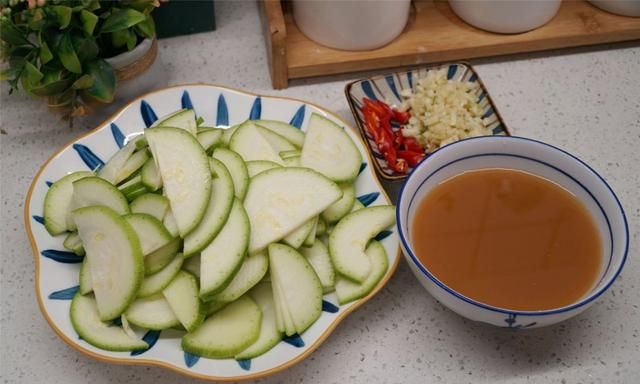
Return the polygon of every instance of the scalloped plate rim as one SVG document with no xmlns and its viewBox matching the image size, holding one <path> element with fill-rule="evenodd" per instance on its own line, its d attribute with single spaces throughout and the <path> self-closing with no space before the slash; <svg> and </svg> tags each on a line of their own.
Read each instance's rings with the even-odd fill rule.
<svg viewBox="0 0 640 384">
<path fill-rule="evenodd" d="M 105 119 L 94 128 L 71 140 L 53 152 L 39 168 L 33 178 L 26 195 L 24 207 L 24 218 L 25 228 L 35 262 L 35 293 L 40 311 L 48 324 L 65 343 L 77 351 L 98 361 L 121 365 L 157 366 L 189 377 L 212 381 L 242 381 L 259 379 L 283 371 L 307 358 L 326 340 L 346 317 L 367 302 L 385 286 L 396 271 L 402 255 L 399 243 L 396 236 L 397 249 L 394 259 L 384 277 L 368 295 L 354 302 L 336 317 L 307 349 L 293 358 L 283 363 L 255 373 L 237 376 L 215 376 L 198 373 L 174 364 L 154 359 L 106 356 L 93 351 L 77 343 L 56 325 L 47 311 L 43 302 L 44 298 L 41 294 L 40 282 L 41 262 L 31 222 L 31 205 L 32 195 L 41 175 L 58 156 L 83 139 L 110 127 L 111 123 L 117 119 L 123 112 L 148 96 L 179 88 L 187 90 L 191 87 L 205 87 L 268 99 L 295 101 L 314 107 L 335 119 L 353 132 L 364 149 L 363 157 L 368 163 L 375 162 L 368 150 L 366 144 L 356 130 L 335 113 L 314 103 L 301 99 L 282 96 L 275 96 L 258 94 L 227 86 L 201 82 L 180 84 L 157 89 L 134 98 Z M 392 203 L 387 193 L 382 186 L 372 166 L 368 171 L 381 194 L 388 204 Z"/>
</svg>

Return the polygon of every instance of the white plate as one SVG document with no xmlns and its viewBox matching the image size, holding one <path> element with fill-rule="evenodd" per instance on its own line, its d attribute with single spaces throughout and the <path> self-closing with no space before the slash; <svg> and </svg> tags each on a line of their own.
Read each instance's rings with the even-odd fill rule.
<svg viewBox="0 0 640 384">
<path fill-rule="evenodd" d="M 73 348 L 100 360 L 115 363 L 158 365 L 194 377 L 215 380 L 232 380 L 255 379 L 280 371 L 304 359 L 323 342 L 344 317 L 372 297 L 388 280 L 396 268 L 399 260 L 399 250 L 396 226 L 379 235 L 388 255 L 390 267 L 382 280 L 369 296 L 338 308 L 335 294 L 325 295 L 322 316 L 304 334 L 284 340 L 267 353 L 252 360 L 238 361 L 232 359 L 213 360 L 184 353 L 180 347 L 181 333 L 173 330 L 153 331 L 135 330 L 153 346 L 142 353 L 108 352 L 92 346 L 80 339 L 72 327 L 69 317 L 70 300 L 78 288 L 78 278 L 81 258 L 64 251 L 62 244 L 65 235 L 51 237 L 42 225 L 43 201 L 50 183 L 73 171 L 92 169 L 109 159 L 129 136 L 140 132 L 157 118 L 184 107 L 193 107 L 198 115 L 204 118 L 206 125 L 227 127 L 251 118 L 272 119 L 286 121 L 304 130 L 311 112 L 319 113 L 345 127 L 365 159 L 356 183 L 357 196 L 366 205 L 390 204 L 389 199 L 375 177 L 368 153 L 358 134 L 336 115 L 304 101 L 277 97 L 260 96 L 217 86 L 198 84 L 171 87 L 145 95 L 133 101 L 95 129 L 70 143 L 58 151 L 43 165 L 33 181 L 28 192 L 25 209 L 25 225 L 34 253 L 36 269 L 36 293 L 39 305 L 45 318 L 60 337 Z"/>
</svg>

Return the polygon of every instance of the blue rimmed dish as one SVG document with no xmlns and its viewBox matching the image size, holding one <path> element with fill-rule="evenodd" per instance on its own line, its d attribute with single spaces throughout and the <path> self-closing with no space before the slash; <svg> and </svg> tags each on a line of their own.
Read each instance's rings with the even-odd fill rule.
<svg viewBox="0 0 640 384">
<path fill-rule="evenodd" d="M 25 206 L 25 227 L 34 253 L 36 297 L 44 317 L 56 333 L 71 347 L 98 360 L 115 363 L 155 365 L 170 369 L 191 377 L 220 381 L 252 380 L 281 371 L 309 356 L 332 332 L 347 315 L 367 301 L 385 285 L 397 267 L 400 257 L 397 228 L 382 231 L 376 238 L 386 248 L 389 267 L 385 275 L 373 291 L 362 299 L 340 306 L 334 292 L 323 296 L 322 315 L 304 334 L 287 337 L 267 353 L 251 360 L 212 360 L 183 352 L 180 346 L 181 333 L 174 330 L 153 331 L 135 328 L 136 333 L 150 345 L 149 349 L 130 353 L 105 351 L 94 347 L 78 337 L 69 319 L 69 311 L 71 300 L 78 290 L 78 278 L 82 257 L 63 250 L 63 236 L 50 237 L 43 224 L 43 203 L 46 193 L 52 182 L 71 172 L 97 169 L 131 138 L 153 124 L 158 118 L 182 108 L 190 108 L 209 125 L 226 128 L 249 119 L 269 119 L 285 121 L 302 130 L 306 130 L 311 113 L 319 113 L 344 128 L 362 154 L 363 162 L 355 182 L 356 196 L 362 204 L 368 206 L 392 204 L 378 182 L 365 146 L 357 132 L 334 114 L 311 103 L 290 98 L 263 96 L 213 85 L 196 84 L 176 86 L 152 92 L 134 100 L 93 130 L 74 140 L 56 152 L 40 169 L 33 181 L 27 194 Z"/>
<path fill-rule="evenodd" d="M 379 176 L 387 181 L 396 181 L 405 179 L 407 174 L 398 173 L 391 169 L 377 147 L 373 139 L 366 131 L 362 110 L 365 98 L 380 100 L 392 106 L 398 106 L 402 101 L 401 92 L 406 89 L 414 89 L 418 81 L 426 76 L 429 71 L 446 69 L 448 79 L 472 82 L 479 85 L 477 96 L 479 103 L 483 111 L 483 118 L 487 119 L 488 127 L 493 135 L 506 136 L 510 135 L 507 127 L 495 106 L 483 83 L 471 65 L 463 62 L 457 62 L 426 67 L 400 72 L 396 72 L 355 81 L 346 85 L 345 90 L 346 97 L 360 133 L 367 146 L 374 160 L 374 165 Z"/>
<path fill-rule="evenodd" d="M 628 225 L 623 208 L 615 194 L 603 178 L 585 163 L 567 152 L 545 143 L 525 138 L 505 136 L 486 136 L 462 140 L 443 147 L 433 153 L 428 160 L 419 164 L 409 176 L 400 193 L 396 217 L 402 247 L 405 257 L 417 279 L 436 299 L 455 312 L 470 319 L 508 328 L 531 328 L 551 325 L 577 315 L 586 309 L 610 287 L 623 268 L 627 255 L 629 243 Z M 565 188 L 580 200 L 592 216 L 601 237 L 603 261 L 597 284 L 579 300 L 567 306 L 551 310 L 537 311 L 519 311 L 505 309 L 482 303 L 465 296 L 444 284 L 416 257 L 412 244 L 411 226 L 416 212 L 416 207 L 433 188 L 443 181 L 466 171 L 487 168 L 496 168 L 520 170 L 545 178 Z"/>
</svg>

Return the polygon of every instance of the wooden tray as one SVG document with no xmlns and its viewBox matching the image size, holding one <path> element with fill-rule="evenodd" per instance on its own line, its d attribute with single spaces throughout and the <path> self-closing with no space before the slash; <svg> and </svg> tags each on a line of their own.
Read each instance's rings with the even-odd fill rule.
<svg viewBox="0 0 640 384">
<path fill-rule="evenodd" d="M 391 43 L 379 49 L 368 51 L 344 51 L 328 48 L 310 40 L 298 29 L 293 20 L 290 2 L 277 0 L 260 0 L 266 41 L 270 60 L 273 88 L 278 89 L 286 88 L 290 79 L 327 75 L 385 68 L 417 66 L 423 64 L 545 50 L 633 40 L 640 40 L 640 18 L 619 16 L 602 11 L 583 0 L 564 0 L 558 13 L 551 22 L 540 28 L 523 34 L 505 35 L 482 31 L 465 23 L 454 14 L 445 0 L 414 0 L 410 20 L 403 33 Z"/>
</svg>

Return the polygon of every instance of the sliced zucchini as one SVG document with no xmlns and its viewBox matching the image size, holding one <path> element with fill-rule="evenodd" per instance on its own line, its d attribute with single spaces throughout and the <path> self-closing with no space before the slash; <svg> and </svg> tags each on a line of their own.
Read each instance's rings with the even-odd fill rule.
<svg viewBox="0 0 640 384">
<path fill-rule="evenodd" d="M 229 284 L 240 267 L 245 257 L 249 240 L 249 221 L 242 203 L 237 199 L 235 199 L 226 223 L 222 229 L 209 245 L 200 253 L 200 297 L 206 301 L 221 291 Z"/>
<path fill-rule="evenodd" d="M 359 284 L 339 275 L 336 277 L 335 288 L 339 303 L 342 305 L 366 296 L 375 287 L 385 274 L 388 268 L 387 254 L 384 248 L 378 241 L 372 240 L 369 244 L 365 252 L 369 258 L 371 266 L 371 271 L 363 283 Z"/>
<path fill-rule="evenodd" d="M 183 263 L 182 269 L 186 271 L 199 278 L 200 278 L 200 256 L 199 254 L 188 258 Z"/>
<path fill-rule="evenodd" d="M 363 283 L 371 271 L 370 259 L 365 253 L 365 248 L 371 239 L 384 229 L 391 226 L 395 223 L 395 206 L 375 206 L 361 209 L 346 216 L 336 225 L 329 237 L 329 250 L 332 262 L 337 272 L 359 283 Z"/>
<path fill-rule="evenodd" d="M 259 307 L 249 296 L 245 295 L 212 315 L 196 330 L 185 335 L 182 339 L 182 347 L 184 351 L 201 356 L 214 359 L 231 358 L 253 344 L 259 337 L 262 315 Z"/>
<path fill-rule="evenodd" d="M 116 182 L 113 184 L 118 184 L 132 176 L 136 171 L 140 170 L 147 161 L 150 160 L 150 156 L 148 150 L 145 149 L 140 151 L 134 152 L 127 160 L 121 169 L 117 171 L 116 178 Z"/>
<path fill-rule="evenodd" d="M 276 303 L 276 309 L 280 316 L 280 322 L 278 330 L 283 333 L 287 336 L 293 336 L 296 332 L 295 327 L 288 304 L 285 298 L 279 279 L 272 280 L 272 287 L 274 299 Z M 271 268 L 271 275 L 275 277 L 277 273 Z"/>
<path fill-rule="evenodd" d="M 339 186 L 320 174 L 309 169 L 299 168 L 276 168 L 263 172 L 252 178 L 246 195 L 244 204 L 251 223 L 251 231 L 249 253 L 252 254 L 264 249 L 268 244 L 278 241 L 324 210 L 340 198 L 342 193 Z"/>
<path fill-rule="evenodd" d="M 314 269 L 319 279 L 323 289 L 323 292 L 329 292 L 333 290 L 335 283 L 335 273 L 331 261 L 328 249 L 322 241 L 317 241 L 310 247 L 303 247 L 299 250 L 303 256 L 305 256 Z"/>
<path fill-rule="evenodd" d="M 318 319 L 322 311 L 322 286 L 314 270 L 305 257 L 289 246 L 278 244 L 271 244 L 268 248 L 272 283 L 279 284 L 285 302 L 297 333 L 301 334 Z"/>
<path fill-rule="evenodd" d="M 97 172 L 97 176 L 102 178 L 112 184 L 117 184 L 123 179 L 119 179 L 118 175 L 136 149 L 136 144 L 137 140 L 131 140 L 122 148 L 115 153 Z"/>
<path fill-rule="evenodd" d="M 175 218 L 170 208 L 169 208 L 163 220 L 163 224 L 169 233 L 174 237 L 178 236 L 179 232 Z"/>
<path fill-rule="evenodd" d="M 80 270 L 79 277 L 79 290 L 80 294 L 85 295 L 93 291 L 91 276 L 91 272 L 89 264 L 89 257 L 84 257 Z"/>
<path fill-rule="evenodd" d="M 263 160 L 271 161 L 282 165 L 283 163 L 277 152 L 260 132 L 256 126 L 251 121 L 247 121 L 240 125 L 231 138 L 229 144 L 229 148 L 239 154 L 244 161 Z"/>
<path fill-rule="evenodd" d="M 272 120 L 255 120 L 254 123 L 270 130 L 282 136 L 299 148 L 303 146 L 305 135 L 301 130 L 289 124 L 280 121 Z"/>
<path fill-rule="evenodd" d="M 290 151 L 298 149 L 294 144 L 289 141 L 284 137 L 270 130 L 259 125 L 254 125 L 259 132 L 268 142 L 277 153 L 284 151 Z"/>
<path fill-rule="evenodd" d="M 212 301 L 204 302 L 202 303 L 205 312 L 205 316 L 209 316 L 219 311 L 227 305 L 229 303 L 223 302 L 218 302 L 211 300 Z"/>
<path fill-rule="evenodd" d="M 137 213 L 134 213 L 123 216 L 126 221 L 133 229 L 138 237 L 143 255 L 148 255 L 171 242 L 172 238 L 171 234 L 167 231 L 159 220 L 149 214 Z"/>
<path fill-rule="evenodd" d="M 157 273 L 167 266 L 176 256 L 182 246 L 182 239 L 178 237 L 174 238 L 165 245 L 152 252 L 144 257 L 144 271 L 146 276 Z"/>
<path fill-rule="evenodd" d="M 197 133 L 197 127 L 195 111 L 192 109 L 183 109 L 172 113 L 157 120 L 151 127 L 170 127 L 182 129 L 190 133 L 195 137 Z"/>
<path fill-rule="evenodd" d="M 353 208 L 354 203 L 356 199 L 355 194 L 355 188 L 353 184 L 349 183 L 350 184 L 340 184 L 343 193 L 342 198 L 333 204 L 322 213 L 322 218 L 328 223 L 334 223 L 338 222 L 341 218 L 347 215 Z"/>
<path fill-rule="evenodd" d="M 149 347 L 145 341 L 132 337 L 125 332 L 121 327 L 110 325 L 102 321 L 98 311 L 98 307 L 94 298 L 90 296 L 84 296 L 77 292 L 72 301 L 70 309 L 70 317 L 73 328 L 83 340 L 96 347 L 104 350 L 113 351 L 130 351 L 143 350 Z"/>
<path fill-rule="evenodd" d="M 284 159 L 286 159 L 290 157 L 294 157 L 299 156 L 301 155 L 301 151 L 298 149 L 294 149 L 296 150 L 287 150 L 281 151 L 279 152 L 279 156 Z"/>
<path fill-rule="evenodd" d="M 106 206 L 120 215 L 128 214 L 130 211 L 127 200 L 120 190 L 107 181 L 98 177 L 93 176 L 82 178 L 73 182 L 73 209 L 91 206 Z"/>
<path fill-rule="evenodd" d="M 104 206 L 92 206 L 75 210 L 72 215 L 77 226 L 79 235 L 89 258 L 92 284 L 101 320 L 105 321 L 114 319 L 120 316 L 134 298 L 141 284 L 144 273 L 142 251 L 136 234 L 129 224 L 114 211 Z"/>
<path fill-rule="evenodd" d="M 316 113 L 312 113 L 307 130 L 300 160 L 302 166 L 311 168 L 321 173 L 331 179 L 337 182 L 347 182 L 355 180 L 358 174 L 362 161 L 362 155 L 345 130 L 330 120 Z"/>
<path fill-rule="evenodd" d="M 318 219 L 318 223 L 316 231 L 316 237 L 322 236 L 326 234 L 327 229 L 327 225 L 322 216 L 319 216 Z"/>
<path fill-rule="evenodd" d="M 304 241 L 303 244 L 306 247 L 311 247 L 315 243 L 316 237 L 317 228 L 318 224 L 319 216 L 316 216 L 314 219 L 313 227 Z"/>
<path fill-rule="evenodd" d="M 93 176 L 93 172 L 83 171 L 68 174 L 51 185 L 46 194 L 44 201 L 44 208 L 43 215 L 45 222 L 45 227 L 52 236 L 58 235 L 66 231 L 75 229 L 71 219 L 70 214 L 73 197 L 73 182 L 85 177 Z"/>
<path fill-rule="evenodd" d="M 184 251 L 185 257 L 189 257 L 199 252 L 207 246 L 220 231 L 226 222 L 234 200 L 234 185 L 230 174 L 222 162 L 212 158 L 210 162 L 211 169 L 216 173 L 217 177 L 213 179 L 209 202 L 204 216 L 199 225 L 184 238 Z"/>
<path fill-rule="evenodd" d="M 144 186 L 151 191 L 156 191 L 160 189 L 163 185 L 161 176 L 158 170 L 155 159 L 149 159 L 143 166 L 140 173 L 141 181 Z"/>
<path fill-rule="evenodd" d="M 159 194 L 147 193 L 137 198 L 131 202 L 130 207 L 132 213 L 141 213 L 151 215 L 162 222 L 169 208 L 169 202 L 167 198 Z"/>
<path fill-rule="evenodd" d="M 66 237 L 63 243 L 64 248 L 73 252 L 79 256 L 85 256 L 85 251 L 83 247 L 82 242 L 80 238 L 76 232 L 70 232 Z"/>
<path fill-rule="evenodd" d="M 261 355 L 267 352 L 282 340 L 282 332 L 278 331 L 276 323 L 275 304 L 272 293 L 272 289 L 269 283 L 260 283 L 250 291 L 250 295 L 259 307 L 262 314 L 261 324 L 258 339 L 250 346 L 235 356 L 235 359 L 250 359 Z"/>
<path fill-rule="evenodd" d="M 238 124 L 230 127 L 224 130 L 222 141 L 225 146 L 229 146 L 229 141 L 230 143 L 231 138 L 240 124 Z"/>
<path fill-rule="evenodd" d="M 264 171 L 274 168 L 281 167 L 281 165 L 273 162 L 262 160 L 257 160 L 255 161 L 250 161 L 246 162 L 248 172 L 250 178 Z"/>
<path fill-rule="evenodd" d="M 198 328 L 204 319 L 204 309 L 198 297 L 199 290 L 197 280 L 193 275 L 183 271 L 179 271 L 177 275 L 173 280 L 162 292 L 162 294 L 168 302 L 171 308 L 187 332 L 191 332 Z"/>
<path fill-rule="evenodd" d="M 283 158 L 283 159 L 285 166 L 290 167 L 301 167 L 300 156 L 288 156 L 290 157 Z"/>
<path fill-rule="evenodd" d="M 202 147 L 192 135 L 183 129 L 159 127 L 145 130 L 145 135 L 158 166 L 163 183 L 163 190 L 170 203 L 171 210 L 175 218 L 180 235 L 184 237 L 198 225 L 204 214 L 209 201 L 211 189 L 211 174 L 207 155 Z"/>
<path fill-rule="evenodd" d="M 229 172 L 233 180 L 235 193 L 236 197 L 242 201 L 246 194 L 249 182 L 249 177 L 247 167 L 241 156 L 231 150 L 223 148 L 218 148 L 214 150 L 213 157 L 223 163 Z"/>
<path fill-rule="evenodd" d="M 145 277 L 137 293 L 137 298 L 147 297 L 159 293 L 171 283 L 180 270 L 183 264 L 184 258 L 182 254 L 177 254 L 172 261 L 161 270 L 149 276 Z"/>
<path fill-rule="evenodd" d="M 317 216 L 303 223 L 303 224 L 281 240 L 288 245 L 296 249 L 302 246 L 302 245 L 313 229 L 314 223 L 317 217 Z"/>
<path fill-rule="evenodd" d="M 240 268 L 231 281 L 222 291 L 213 297 L 213 301 L 222 302 L 231 302 L 243 295 L 260 282 L 261 279 L 266 275 L 268 268 L 268 257 L 265 252 L 260 252 L 246 257 Z"/>
<path fill-rule="evenodd" d="M 197 133 L 197 138 L 200 143 L 207 153 L 217 146 L 223 143 L 223 129 L 211 128 L 213 129 L 202 130 Z"/>
<path fill-rule="evenodd" d="M 151 296 L 135 299 L 127 309 L 124 315 L 129 322 L 135 325 L 146 329 L 157 330 L 163 330 L 180 325 L 180 321 L 165 298 L 162 294 L 156 294 Z"/>
<path fill-rule="evenodd" d="M 351 213 L 364 208 L 366 207 L 357 199 L 354 202 L 354 204 L 350 212 Z"/>
</svg>

